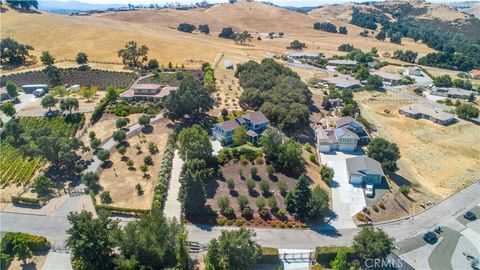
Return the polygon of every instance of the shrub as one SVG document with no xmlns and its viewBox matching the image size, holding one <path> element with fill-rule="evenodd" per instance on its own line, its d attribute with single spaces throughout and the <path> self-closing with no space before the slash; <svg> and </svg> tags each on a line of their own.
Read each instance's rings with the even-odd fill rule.
<svg viewBox="0 0 480 270">
<path fill-rule="evenodd" d="M 221 216 L 217 218 L 216 219 L 216 224 L 219 226 L 224 226 L 227 220 L 225 217 Z"/>
<path fill-rule="evenodd" d="M 102 203 L 106 204 L 110 204 L 112 201 L 110 194 L 110 192 L 108 191 L 102 191 L 100 194 L 100 198 Z"/>
<path fill-rule="evenodd" d="M 42 236 L 34 235 L 25 233 L 13 232 L 7 232 L 2 236 L 1 244 L 2 254 L 13 254 L 13 242 L 17 239 L 23 239 L 26 243 L 30 250 L 36 252 L 44 252 L 49 250 L 51 246 L 50 242 L 46 238 Z M 3 264 L 2 267 L 3 270 Z"/>
<path fill-rule="evenodd" d="M 270 189 L 268 182 L 266 180 L 262 180 L 259 185 L 261 191 L 265 194 L 267 194 L 269 191 L 269 187 Z"/>
<path fill-rule="evenodd" d="M 232 179 L 228 179 L 227 182 L 227 186 L 229 190 L 234 190 L 235 186 L 234 180 Z"/>
<path fill-rule="evenodd" d="M 344 248 L 346 247 L 341 247 L 333 246 L 335 247 L 330 247 L 326 246 L 328 247 L 317 247 L 315 250 L 315 255 L 317 263 L 318 263 L 325 266 L 329 268 L 330 266 L 330 262 L 335 259 L 339 250 Z M 355 255 L 353 248 L 349 247 L 347 247 L 347 260 L 350 261 Z"/>
<path fill-rule="evenodd" d="M 235 216 L 234 209 L 232 207 L 228 207 L 223 211 L 223 215 L 227 217 L 228 218 L 235 218 Z"/>
<path fill-rule="evenodd" d="M 284 198 L 288 192 L 288 186 L 286 182 L 284 181 L 280 181 L 278 184 L 278 186 L 280 193 Z"/>
<path fill-rule="evenodd" d="M 379 209 L 377 205 L 373 205 L 372 208 L 376 213 L 377 211 L 378 213 Z"/>
<path fill-rule="evenodd" d="M 126 147 L 124 145 L 120 145 L 117 149 L 117 151 L 120 155 L 124 156 L 126 152 Z"/>
<path fill-rule="evenodd" d="M 237 197 L 237 202 L 239 206 L 240 210 L 242 210 L 246 207 L 248 206 L 248 199 L 243 195 L 241 195 Z"/>
<path fill-rule="evenodd" d="M 322 166 L 320 173 L 323 180 L 324 181 L 325 181 L 329 186 L 334 176 L 334 170 L 331 168 L 327 166 Z"/>
<path fill-rule="evenodd" d="M 260 197 L 256 199 L 256 204 L 258 208 L 259 209 L 260 209 L 264 208 L 266 203 L 265 204 L 265 199 L 262 197 Z"/>
<path fill-rule="evenodd" d="M 234 221 L 232 220 L 227 220 L 225 224 L 228 226 L 232 226 L 234 223 Z"/>
<path fill-rule="evenodd" d="M 153 160 L 151 156 L 145 156 L 144 159 L 144 163 L 147 165 L 153 165 Z"/>
<path fill-rule="evenodd" d="M 382 203 L 384 202 L 379 202 L 378 205 L 380 208 L 385 210 L 386 209 L 384 204 Z"/>
<path fill-rule="evenodd" d="M 148 147 L 149 152 L 153 155 L 154 154 L 158 153 L 158 147 L 155 143 L 151 142 L 149 142 Z"/>
<path fill-rule="evenodd" d="M 312 152 L 312 146 L 311 145 L 307 143 L 307 144 L 304 145 L 304 149 L 309 152 Z"/>
<path fill-rule="evenodd" d="M 317 155 L 313 153 L 312 152 L 309 156 L 309 160 L 313 163 L 317 163 Z"/>
<path fill-rule="evenodd" d="M 235 225 L 239 227 L 243 226 L 243 221 L 239 219 L 235 221 Z"/>
<path fill-rule="evenodd" d="M 17 203 L 33 205 L 40 206 L 43 204 L 43 201 L 39 199 L 35 198 L 31 198 L 18 196 L 11 196 L 11 199 L 12 203 L 17 204 Z"/>
<path fill-rule="evenodd" d="M 247 219 L 251 219 L 253 216 L 253 211 L 249 206 L 245 206 L 247 207 L 243 208 L 242 212 L 242 216 Z"/>
<path fill-rule="evenodd" d="M 287 216 L 286 215 L 286 211 L 285 209 L 281 209 L 276 213 L 276 217 L 281 220 L 286 220 Z"/>
<path fill-rule="evenodd" d="M 264 164 L 264 160 L 263 157 L 259 156 L 255 159 L 255 163 L 259 165 L 260 165 Z"/>
<path fill-rule="evenodd" d="M 399 187 L 399 192 L 406 196 L 408 196 L 410 192 L 410 187 L 407 185 L 403 185 Z"/>
<path fill-rule="evenodd" d="M 224 176 L 223 171 L 220 167 L 217 171 L 217 174 L 220 179 L 223 179 Z"/>
<path fill-rule="evenodd" d="M 244 170 L 240 169 L 239 168 L 238 173 L 241 179 L 242 178 L 243 180 L 243 171 Z"/>
<path fill-rule="evenodd" d="M 255 167 L 251 167 L 250 169 L 250 173 L 252 176 L 252 177 L 256 175 L 257 173 L 257 167 L 253 166 Z"/>
<path fill-rule="evenodd" d="M 248 189 L 248 190 L 253 191 L 251 190 L 255 189 L 256 184 L 254 180 L 253 179 L 249 179 L 246 181 L 246 185 Z"/>
<path fill-rule="evenodd" d="M 268 165 L 267 168 L 267 172 L 269 175 L 273 175 L 275 173 L 275 169 L 274 169 L 273 165 Z"/>
<path fill-rule="evenodd" d="M 259 212 L 261 218 L 264 219 L 270 219 L 271 213 L 270 215 L 270 210 L 266 208 L 261 208 Z"/>
<path fill-rule="evenodd" d="M 141 183 L 137 183 L 137 185 L 135 186 L 137 193 L 138 197 L 139 196 L 143 195 L 144 192 L 140 184 Z"/>
<path fill-rule="evenodd" d="M 269 207 L 272 211 L 273 212 L 278 209 L 278 204 L 276 199 L 275 196 L 272 196 L 267 199 L 267 203 Z"/>
<path fill-rule="evenodd" d="M 224 196 L 226 197 L 220 197 L 217 199 L 217 203 L 220 209 L 223 211 L 230 206 L 230 202 L 228 197 Z"/>
<path fill-rule="evenodd" d="M 99 177 L 95 172 L 87 172 L 82 176 L 82 180 L 86 186 L 90 187 L 91 188 L 95 186 L 98 181 Z"/>
<path fill-rule="evenodd" d="M 363 212 L 359 212 L 359 214 L 358 212 L 356 216 L 357 220 L 358 220 L 362 222 L 367 222 L 367 220 L 364 213 Z"/>
<path fill-rule="evenodd" d="M 285 228 L 285 224 L 282 222 L 283 223 L 279 223 L 280 228 Z"/>
</svg>

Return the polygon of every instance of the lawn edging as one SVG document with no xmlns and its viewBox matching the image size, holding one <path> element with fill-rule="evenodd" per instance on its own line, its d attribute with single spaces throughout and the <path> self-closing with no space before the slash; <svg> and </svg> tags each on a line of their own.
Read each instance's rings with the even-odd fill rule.
<svg viewBox="0 0 480 270">
<path fill-rule="evenodd" d="M 137 216 L 140 215 L 148 214 L 152 211 L 149 209 L 142 209 L 130 208 L 113 206 L 109 205 L 97 204 L 95 196 L 95 195 L 92 189 L 89 194 L 90 194 L 94 207 L 96 211 L 102 210 L 107 211 L 114 214 L 120 214 Z"/>
<path fill-rule="evenodd" d="M 18 196 L 11 196 L 11 200 L 13 204 L 20 204 L 31 205 L 41 207 L 46 203 L 42 200 L 37 198 L 33 198 Z"/>
<path fill-rule="evenodd" d="M 169 187 L 172 168 L 176 142 L 178 133 L 174 132 L 169 135 L 163 157 L 156 183 L 155 185 L 153 198 L 152 203 L 152 209 L 160 209 L 163 211 L 166 201 Z"/>
</svg>

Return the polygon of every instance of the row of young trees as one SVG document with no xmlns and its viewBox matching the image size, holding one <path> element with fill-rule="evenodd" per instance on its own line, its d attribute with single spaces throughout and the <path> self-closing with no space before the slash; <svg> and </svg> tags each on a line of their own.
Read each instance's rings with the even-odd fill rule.
<svg viewBox="0 0 480 270">
<path fill-rule="evenodd" d="M 198 29 L 199 29 L 200 33 L 202 33 L 207 35 L 211 32 L 210 31 L 208 24 L 202 24 L 198 26 L 198 28 L 195 25 L 187 23 L 181 23 L 177 26 L 177 30 L 182 32 L 191 33 L 197 29 Z"/>
</svg>

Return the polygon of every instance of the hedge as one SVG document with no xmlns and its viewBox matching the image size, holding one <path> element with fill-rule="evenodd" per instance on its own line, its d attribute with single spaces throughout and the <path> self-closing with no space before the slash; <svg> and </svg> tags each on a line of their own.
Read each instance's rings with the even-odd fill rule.
<svg viewBox="0 0 480 270">
<path fill-rule="evenodd" d="M 265 247 L 261 247 L 261 259 L 258 260 L 257 263 L 266 264 L 274 264 L 279 262 L 279 250 L 276 248 Z"/>
<path fill-rule="evenodd" d="M 12 203 L 16 203 L 32 205 L 39 206 L 43 206 L 43 201 L 37 198 L 32 198 L 17 196 L 11 196 L 11 199 Z"/>
<path fill-rule="evenodd" d="M 154 191 L 154 194 L 152 202 L 152 209 L 156 209 L 155 208 L 163 210 L 164 209 L 169 187 L 170 180 L 173 161 L 177 137 L 177 133 L 175 132 L 170 134 L 168 138 L 166 148 L 163 157 Z"/>
<path fill-rule="evenodd" d="M 112 213 L 123 214 L 131 214 L 136 215 L 140 214 L 141 215 L 150 213 L 150 210 L 148 209 L 139 209 L 131 208 L 119 207 L 107 205 L 97 205 L 95 206 L 96 210 L 104 210 L 108 211 Z"/>
<path fill-rule="evenodd" d="M 355 256 L 355 252 L 354 252 L 352 247 L 344 247 L 332 246 L 328 246 L 326 247 L 317 247 L 315 250 L 315 256 L 317 263 L 321 264 L 321 265 L 329 267 L 330 266 L 330 262 L 335 259 L 336 256 L 338 251 L 343 248 L 347 248 L 347 260 L 351 259 Z"/>
<path fill-rule="evenodd" d="M 91 123 L 94 123 L 100 119 L 104 111 L 109 103 L 109 100 L 107 99 L 103 99 L 100 103 L 96 105 L 94 111 L 93 111 L 90 119 Z"/>
<path fill-rule="evenodd" d="M 93 204 L 96 210 L 104 210 L 110 212 L 110 213 L 136 215 L 141 214 L 141 215 L 150 213 L 150 209 L 139 209 L 131 208 L 119 207 L 108 205 L 97 204 L 95 196 L 95 193 L 91 189 L 89 193 L 90 194 Z"/>
<path fill-rule="evenodd" d="M 22 238 L 26 240 L 28 247 L 33 251 L 43 252 L 49 250 L 51 246 L 50 242 L 43 236 L 33 235 L 25 233 L 13 232 L 6 232 L 2 239 L 1 244 L 2 253 L 9 254 L 13 254 L 13 243 L 14 239 Z"/>
</svg>

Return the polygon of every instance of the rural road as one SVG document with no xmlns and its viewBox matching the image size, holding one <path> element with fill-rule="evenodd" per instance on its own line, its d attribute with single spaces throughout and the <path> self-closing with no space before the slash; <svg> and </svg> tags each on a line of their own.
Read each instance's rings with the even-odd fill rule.
<svg viewBox="0 0 480 270">
<path fill-rule="evenodd" d="M 406 219 L 374 226 L 384 230 L 398 241 L 418 235 L 438 225 L 448 226 L 455 230 L 455 218 L 462 213 L 480 203 L 480 182 L 479 181 L 416 216 Z M 283 248 L 313 248 L 317 246 L 346 245 L 350 244 L 360 228 L 337 230 L 327 224 L 318 228 L 312 228 L 308 230 L 260 228 L 255 229 L 257 242 L 265 246 Z M 49 216 L 1 212 L 0 217 L 0 227 L 2 232 L 14 231 L 31 233 L 45 236 L 56 244 L 63 244 L 66 238 L 65 231 L 69 226 L 65 216 Z M 213 238 L 217 237 L 224 229 L 239 229 L 235 227 L 220 227 L 187 225 L 190 241 L 196 241 L 202 244 L 206 244 Z"/>
</svg>

